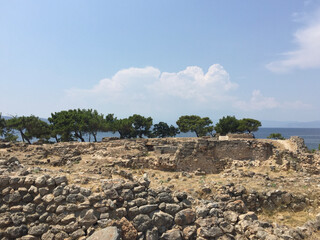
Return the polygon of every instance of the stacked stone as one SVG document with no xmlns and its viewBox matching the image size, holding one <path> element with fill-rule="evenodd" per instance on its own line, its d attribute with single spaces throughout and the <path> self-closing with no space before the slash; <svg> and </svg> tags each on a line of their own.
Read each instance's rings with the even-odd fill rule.
<svg viewBox="0 0 320 240">
<path fill-rule="evenodd" d="M 14 176 L 0 175 L 0 229 L 1 227 L 0 236 L 3 239 L 16 239 L 28 234 L 36 239 L 45 233 L 49 229 L 49 225 L 55 223 L 57 215 L 54 214 L 59 203 L 54 194 L 54 190 L 59 186 L 66 185 L 67 179 L 65 176 L 51 177 L 47 175 L 37 177 L 31 176 Z"/>
<path fill-rule="evenodd" d="M 301 194 L 297 195 L 284 191 L 278 189 L 269 191 L 259 191 L 252 190 L 248 191 L 246 188 L 241 185 L 235 185 L 233 182 L 228 184 L 220 187 L 219 192 L 221 193 L 215 199 L 229 200 L 227 201 L 242 200 L 248 209 L 248 210 L 258 212 L 264 209 L 271 211 L 276 210 L 281 210 L 290 209 L 293 211 L 302 211 L 308 206 L 312 204 L 312 200 Z"/>
<path fill-rule="evenodd" d="M 23 169 L 24 168 L 23 165 L 20 164 L 19 160 L 15 157 L 12 157 L 8 158 L 0 158 L 0 174 L 6 175 L 4 174 L 10 174 L 12 172 Z"/>
<path fill-rule="evenodd" d="M 146 177 L 133 181 L 126 181 L 119 179 L 104 180 L 101 184 L 102 191 L 92 192 L 88 189 L 73 185 L 68 185 L 66 176 L 52 177 L 48 175 L 34 176 L 10 176 L 0 175 L 0 239 L 18 239 L 22 240 L 41 239 L 47 240 L 56 239 L 85 239 L 100 228 L 105 228 L 113 225 L 119 233 L 117 239 L 145 239 L 149 240 L 166 239 L 170 240 L 189 239 L 276 239 L 285 238 L 302 239 L 305 235 L 306 229 L 317 228 L 320 224 L 320 217 L 314 222 L 308 223 L 304 228 L 292 229 L 281 227 L 258 221 L 256 215 L 252 212 L 248 212 L 245 203 L 240 199 L 236 200 L 232 197 L 221 197 L 214 201 L 204 201 L 196 207 L 192 207 L 192 199 L 184 192 L 171 193 L 170 189 L 161 187 L 156 189 L 149 188 L 149 182 Z M 234 194 L 242 191 L 234 189 Z"/>
</svg>

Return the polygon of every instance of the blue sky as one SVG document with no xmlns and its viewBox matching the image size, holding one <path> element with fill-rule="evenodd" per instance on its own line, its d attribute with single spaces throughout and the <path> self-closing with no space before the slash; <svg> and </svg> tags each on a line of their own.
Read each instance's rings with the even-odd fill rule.
<svg viewBox="0 0 320 240">
<path fill-rule="evenodd" d="M 119 117 L 126 117 L 135 113 L 153 117 L 156 121 L 174 122 L 180 115 L 193 114 L 217 119 L 227 115 L 234 115 L 239 118 L 250 117 L 262 120 L 293 121 L 309 121 L 320 120 L 320 1 L 286 0 L 247 0 L 243 1 L 199 0 L 152 1 L 148 0 L 98 1 L 71 0 L 67 1 L 8 1 L 0 0 L 0 111 L 4 115 L 28 115 L 32 114 L 42 117 L 49 117 L 51 112 L 74 108 L 93 108 L 104 114 L 113 113 Z"/>
</svg>

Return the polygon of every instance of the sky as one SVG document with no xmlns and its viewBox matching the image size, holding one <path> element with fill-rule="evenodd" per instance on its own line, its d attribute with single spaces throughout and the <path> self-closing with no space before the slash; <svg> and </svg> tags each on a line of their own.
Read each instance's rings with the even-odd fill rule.
<svg viewBox="0 0 320 240">
<path fill-rule="evenodd" d="M 106 1 L 60 0 L 52 1 L 46 0 L 14 1 L 0 0 L 0 112 L 7 116 L 34 115 L 45 118 L 58 111 L 78 108 L 95 109 L 104 114 L 113 113 L 120 119 L 135 114 L 150 116 L 156 121 L 174 122 L 182 115 L 197 115 L 215 120 L 231 114 L 239 118 L 254 118 L 259 120 L 288 121 L 315 121 L 320 119 L 320 0 L 243 0 L 173 0 L 128 0 Z"/>
</svg>

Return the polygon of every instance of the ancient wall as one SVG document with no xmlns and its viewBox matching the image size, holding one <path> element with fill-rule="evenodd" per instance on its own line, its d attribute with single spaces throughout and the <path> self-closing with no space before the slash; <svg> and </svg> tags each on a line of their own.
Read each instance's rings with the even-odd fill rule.
<svg viewBox="0 0 320 240">
<path fill-rule="evenodd" d="M 66 176 L 33 175 L 21 176 L 14 176 L 0 175 L 0 239 L 10 239 L 33 240 L 40 239 L 48 240 L 57 239 L 85 239 L 103 227 L 107 231 L 114 231 L 115 240 L 130 240 L 137 239 L 141 240 L 174 239 L 234 239 L 241 236 L 246 236 L 250 239 L 255 239 L 263 236 L 273 239 L 298 235 L 303 237 L 306 233 L 298 229 L 283 228 L 263 222 L 259 222 L 256 215 L 252 212 L 248 212 L 247 201 L 243 201 L 238 197 L 247 194 L 253 202 L 257 201 L 252 195 L 248 195 L 245 189 L 227 186 L 225 190 L 228 195 L 217 196 L 214 201 L 202 201 L 197 205 L 193 204 L 193 199 L 183 192 L 177 192 L 173 193 L 167 188 L 150 189 L 148 180 L 144 178 L 136 181 L 126 181 L 119 179 L 107 179 L 101 182 L 101 191 L 93 192 L 88 189 L 75 185 L 68 185 Z M 278 199 L 271 196 L 281 196 L 278 205 L 290 203 L 292 196 L 288 195 L 284 197 L 283 193 L 275 193 L 267 197 L 271 199 Z M 320 217 L 312 224 L 317 227 L 320 222 Z M 105 237 L 92 239 L 111 240 Z M 105 228 L 109 226 L 116 226 L 113 228 Z"/>
<path fill-rule="evenodd" d="M 258 160 L 263 161 L 268 159 L 273 153 L 273 144 L 262 142 L 255 140 L 235 140 L 221 141 L 209 138 L 190 138 L 183 141 L 176 139 L 172 140 L 168 139 L 164 143 L 159 139 L 147 142 L 149 153 L 154 149 L 154 153 L 158 156 L 156 166 L 150 166 L 157 168 L 166 168 L 174 170 L 187 171 L 193 171 L 200 169 L 208 173 L 218 173 L 227 168 L 230 161 L 228 160 Z"/>
<path fill-rule="evenodd" d="M 248 211 L 259 211 L 264 208 L 272 211 L 278 209 L 290 209 L 294 211 L 301 211 L 312 202 L 305 196 L 299 196 L 277 190 L 265 192 L 248 191 L 243 187 L 232 184 L 222 185 L 218 191 L 210 195 L 211 200 L 194 199 L 183 192 L 172 192 L 168 187 L 150 188 L 147 176 L 139 179 L 133 177 L 130 180 L 101 178 L 101 182 L 92 188 L 83 187 L 68 183 L 67 177 L 58 173 L 42 174 L 28 171 L 16 158 L 9 155 L 19 150 L 27 163 L 65 164 L 69 161 L 83 161 L 81 156 L 86 155 L 111 164 L 125 164 L 136 167 L 142 166 L 170 170 L 191 170 L 200 168 L 207 171 L 222 171 L 228 163 L 228 157 L 240 160 L 268 159 L 273 151 L 273 145 L 267 142 L 252 140 L 219 141 L 205 138 L 191 139 L 157 139 L 115 140 L 99 143 L 63 143 L 48 145 L 4 144 L 5 152 L 0 159 L 0 240 L 18 239 L 22 240 L 87 239 L 111 240 L 111 238 L 87 238 L 102 229 L 112 232 L 115 240 L 126 240 L 191 239 L 303 239 L 320 227 L 320 216 L 300 228 L 290 228 L 259 221 L 256 214 Z M 210 194 L 213 189 L 206 189 L 206 194 Z"/>
<path fill-rule="evenodd" d="M 64 165 L 70 162 L 76 162 L 81 160 L 81 155 L 90 155 L 103 161 L 113 164 L 136 168 L 148 168 L 173 171 L 194 171 L 199 170 L 208 173 L 218 173 L 226 169 L 232 160 L 258 160 L 263 161 L 268 159 L 273 153 L 273 145 L 269 142 L 265 142 L 254 139 L 236 139 L 224 141 L 220 141 L 214 138 L 165 138 L 163 139 L 108 139 L 103 142 L 95 143 L 81 143 L 77 142 L 71 143 L 63 143 L 36 145 L 17 144 L 7 148 L 14 150 L 22 151 L 26 153 L 26 159 L 29 157 L 33 162 L 40 163 L 44 160 L 55 166 Z"/>
</svg>

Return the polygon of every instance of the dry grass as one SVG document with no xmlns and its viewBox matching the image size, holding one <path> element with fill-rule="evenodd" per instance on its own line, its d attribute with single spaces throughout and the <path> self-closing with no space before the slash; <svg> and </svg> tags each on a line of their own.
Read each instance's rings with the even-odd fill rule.
<svg viewBox="0 0 320 240">
<path fill-rule="evenodd" d="M 274 222 L 282 225 L 286 225 L 291 227 L 295 227 L 303 225 L 305 222 L 310 221 L 314 221 L 316 217 L 317 213 L 319 213 L 320 211 L 320 207 L 316 208 L 310 207 L 304 210 L 305 211 L 295 212 L 290 210 L 277 212 L 278 211 L 268 211 L 264 210 L 262 213 L 258 214 L 259 220 L 267 221 L 268 222 L 272 223 Z"/>
</svg>

